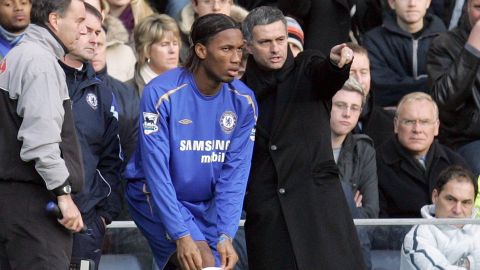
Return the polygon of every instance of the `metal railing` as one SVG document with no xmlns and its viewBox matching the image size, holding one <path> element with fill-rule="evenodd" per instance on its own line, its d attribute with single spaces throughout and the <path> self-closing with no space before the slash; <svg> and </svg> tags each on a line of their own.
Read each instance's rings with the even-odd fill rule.
<svg viewBox="0 0 480 270">
<path fill-rule="evenodd" d="M 357 226 L 392 226 L 415 225 L 460 225 L 471 224 L 480 225 L 480 219 L 452 219 L 454 218 L 446 219 L 424 219 L 420 218 L 410 219 L 404 218 L 406 219 L 354 219 L 354 224 Z M 131 221 L 115 221 L 106 227 L 110 229 L 131 228 L 136 228 L 135 222 Z M 244 226 L 245 220 L 240 220 L 239 224 L 240 228 Z"/>
</svg>

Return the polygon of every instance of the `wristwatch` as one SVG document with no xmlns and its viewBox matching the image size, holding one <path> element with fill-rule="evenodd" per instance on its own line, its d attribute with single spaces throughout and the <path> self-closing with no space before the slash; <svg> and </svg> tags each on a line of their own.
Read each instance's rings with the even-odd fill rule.
<svg viewBox="0 0 480 270">
<path fill-rule="evenodd" d="M 55 195 L 58 196 L 71 194 L 71 185 L 68 183 L 65 184 L 52 190 Z"/>
</svg>

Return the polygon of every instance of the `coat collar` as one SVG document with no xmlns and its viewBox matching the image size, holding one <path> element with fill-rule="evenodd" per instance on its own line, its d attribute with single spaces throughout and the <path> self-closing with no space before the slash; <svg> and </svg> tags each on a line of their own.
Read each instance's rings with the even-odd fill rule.
<svg viewBox="0 0 480 270">
<path fill-rule="evenodd" d="M 33 41 L 37 44 L 41 44 L 50 50 L 54 53 L 57 59 L 63 59 L 66 53 L 68 53 L 67 49 L 61 41 L 53 33 L 47 26 L 42 26 L 31 24 L 26 31 L 24 37 L 21 41 Z"/>
<path fill-rule="evenodd" d="M 250 55 L 247 64 L 245 73 L 242 79 L 255 93 L 257 100 L 261 101 L 265 97 L 269 95 L 272 91 L 276 91 L 279 83 L 282 83 L 295 68 L 295 63 L 293 55 L 288 48 L 287 58 L 282 68 L 275 70 L 265 70 L 261 68 L 256 62 L 252 55 Z"/>
<path fill-rule="evenodd" d="M 396 135 L 385 143 L 382 148 L 381 153 L 382 158 L 386 164 L 391 165 L 397 163 L 401 163 L 404 161 L 414 161 L 414 159 L 410 153 L 400 144 Z M 434 140 L 427 154 L 427 169 L 431 165 L 434 159 L 443 159 L 448 160 L 447 154 L 436 140 Z"/>
</svg>

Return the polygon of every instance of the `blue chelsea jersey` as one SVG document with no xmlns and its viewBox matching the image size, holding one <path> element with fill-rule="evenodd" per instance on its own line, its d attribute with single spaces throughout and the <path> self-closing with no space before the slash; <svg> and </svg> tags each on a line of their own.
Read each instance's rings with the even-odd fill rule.
<svg viewBox="0 0 480 270">
<path fill-rule="evenodd" d="M 146 179 L 154 202 L 169 236 L 176 239 L 188 233 L 188 229 L 184 223 L 185 215 L 183 207 L 188 209 L 187 214 L 194 216 L 199 213 L 211 223 L 217 224 L 217 234 L 224 233 L 233 237 L 237 229 L 249 172 L 255 134 L 254 128 L 257 117 L 257 105 L 252 91 L 240 81 L 235 80 L 230 83 L 223 83 L 215 96 L 204 96 L 199 92 L 192 74 L 184 68 L 176 68 L 157 77 L 145 87 L 140 106 L 140 127 L 138 147 L 134 156 L 127 166 L 126 178 Z"/>
</svg>

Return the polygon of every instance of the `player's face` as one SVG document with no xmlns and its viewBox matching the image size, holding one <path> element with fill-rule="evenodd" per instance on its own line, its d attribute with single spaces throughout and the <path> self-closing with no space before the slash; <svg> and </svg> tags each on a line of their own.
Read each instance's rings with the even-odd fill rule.
<svg viewBox="0 0 480 270">
<path fill-rule="evenodd" d="M 20 33 L 27 27 L 30 22 L 30 13 L 32 5 L 31 0 L 0 0 L 0 25 L 5 29 L 10 32 L 15 33 Z"/>
<path fill-rule="evenodd" d="M 208 77 L 217 82 L 231 82 L 239 73 L 243 50 L 244 42 L 242 32 L 238 29 L 227 29 L 216 34 L 207 44 L 205 48 L 204 60 L 202 61 L 202 65 Z"/>
</svg>

